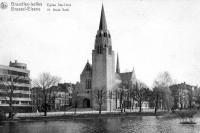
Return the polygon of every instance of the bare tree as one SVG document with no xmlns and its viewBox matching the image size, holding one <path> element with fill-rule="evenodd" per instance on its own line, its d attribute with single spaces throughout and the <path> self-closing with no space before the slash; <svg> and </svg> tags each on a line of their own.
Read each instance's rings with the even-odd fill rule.
<svg viewBox="0 0 200 133">
<path fill-rule="evenodd" d="M 114 80 L 114 84 L 113 89 L 114 87 L 113 93 L 115 97 L 115 102 L 116 100 L 115 104 L 116 102 L 116 110 L 118 106 L 117 103 L 119 102 L 117 102 L 120 96 L 119 93 L 119 89 L 120 91 L 122 81 L 121 80 L 120 76 L 117 74 L 115 74 L 114 78 L 113 82 Z"/>
<path fill-rule="evenodd" d="M 135 82 L 137 83 L 133 86 L 133 89 L 132 94 L 135 101 L 137 101 L 137 102 L 139 106 L 139 112 L 142 112 L 142 105 L 145 100 L 148 100 L 150 93 L 150 91 L 145 84 L 139 82 Z"/>
<path fill-rule="evenodd" d="M 118 96 L 118 92 L 116 88 L 115 93 L 115 98 L 116 108 L 117 110 L 117 106 Z"/>
<path fill-rule="evenodd" d="M 120 88 L 119 92 L 118 90 L 119 96 L 119 101 L 121 112 L 122 114 L 123 110 L 125 111 L 124 107 L 125 109 L 124 102 L 125 98 L 124 97 L 125 93 L 124 89 Z"/>
<path fill-rule="evenodd" d="M 105 103 L 106 99 L 107 92 L 103 89 L 98 89 L 100 90 L 96 90 L 94 93 L 95 98 L 97 105 L 98 103 L 99 109 L 99 114 L 101 114 L 102 109 L 102 105 Z"/>
<path fill-rule="evenodd" d="M 120 109 L 122 110 L 122 106 L 124 99 L 124 92 L 122 88 L 121 87 L 121 86 L 118 88 L 113 91 L 112 90 L 112 96 L 113 94 L 115 99 L 115 104 L 117 110 L 118 106 L 119 106 Z M 118 99 L 119 101 L 119 105 L 116 103 L 118 103 Z M 109 97 L 110 96 L 111 96 L 110 94 Z M 112 97 L 110 97 L 110 98 L 111 98 Z"/>
<path fill-rule="evenodd" d="M 57 85 L 57 84 L 60 80 L 61 79 L 56 76 L 53 76 L 49 73 L 43 73 L 39 75 L 38 79 L 34 80 L 33 84 L 34 84 L 35 87 L 38 87 L 42 89 L 42 91 L 44 98 L 44 116 L 47 116 L 47 97 L 50 93 L 51 92 L 50 87 Z"/>
<path fill-rule="evenodd" d="M 156 87 L 155 88 L 154 86 L 153 91 L 154 102 L 155 100 L 154 105 L 155 110 L 154 113 L 157 114 L 158 106 L 160 105 L 158 105 L 161 98 L 162 93 L 161 89 L 160 89 Z"/>
<path fill-rule="evenodd" d="M 195 103 L 198 109 L 200 109 L 200 88 L 197 88 L 195 96 Z"/>
<path fill-rule="evenodd" d="M 161 104 L 162 108 L 167 109 L 169 111 L 171 108 L 173 104 L 173 97 L 171 96 L 171 92 L 169 88 L 169 87 L 172 83 L 172 79 L 169 73 L 167 72 L 162 72 L 164 73 L 159 73 L 153 84 L 155 89 L 154 88 L 155 96 L 155 114 L 156 114 L 158 107 L 159 99 L 161 102 Z"/>
<path fill-rule="evenodd" d="M 78 105 L 79 96 L 79 92 L 80 88 L 81 87 L 79 82 L 78 81 L 75 85 L 73 90 L 72 91 L 72 108 L 74 108 L 74 114 L 76 114 L 76 110 Z"/>
<path fill-rule="evenodd" d="M 2 93 L 1 91 L 0 96 L 2 98 L 9 103 L 9 118 L 12 119 L 13 119 L 14 112 L 13 101 L 14 103 L 13 99 L 14 95 L 14 90 L 16 90 L 16 82 L 19 82 L 17 81 L 23 77 L 18 76 L 14 76 L 10 75 L 5 77 L 4 77 L 2 82 L 1 85 L 1 89 Z"/>
<path fill-rule="evenodd" d="M 72 99 L 74 110 L 74 114 L 76 114 L 76 111 L 78 103 L 78 91 L 74 90 L 72 94 Z"/>
</svg>

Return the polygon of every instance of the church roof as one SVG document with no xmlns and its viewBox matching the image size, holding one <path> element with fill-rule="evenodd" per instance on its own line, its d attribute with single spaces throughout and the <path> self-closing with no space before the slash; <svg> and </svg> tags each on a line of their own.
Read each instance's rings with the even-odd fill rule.
<svg viewBox="0 0 200 133">
<path fill-rule="evenodd" d="M 90 71 L 91 73 L 92 69 L 92 65 L 87 61 L 87 62 L 82 72 L 82 74 L 86 71 Z"/>
<path fill-rule="evenodd" d="M 122 81 L 122 82 L 129 81 L 131 80 L 132 76 L 132 72 L 127 72 L 125 73 L 119 73 L 120 77 Z"/>
<path fill-rule="evenodd" d="M 101 15 L 99 27 L 99 30 L 107 30 L 107 25 L 105 15 L 104 8 L 102 4 Z"/>
<path fill-rule="evenodd" d="M 126 83 L 130 81 L 134 84 L 134 82 L 135 84 L 137 80 L 136 77 L 134 69 L 133 70 L 132 72 L 119 73 L 119 75 L 121 79 L 122 83 Z"/>
</svg>

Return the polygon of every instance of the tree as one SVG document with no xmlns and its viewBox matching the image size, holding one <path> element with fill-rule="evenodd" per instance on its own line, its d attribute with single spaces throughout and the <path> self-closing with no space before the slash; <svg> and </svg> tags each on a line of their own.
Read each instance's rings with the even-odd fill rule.
<svg viewBox="0 0 200 133">
<path fill-rule="evenodd" d="M 116 106 L 115 104 L 117 110 L 117 106 L 118 96 L 118 90 L 116 88 L 115 93 L 115 100 Z"/>
<path fill-rule="evenodd" d="M 74 114 L 76 114 L 76 110 L 78 103 L 77 99 L 78 101 L 78 91 L 75 91 L 74 89 L 72 96 L 73 104 L 74 110 Z"/>
<path fill-rule="evenodd" d="M 195 96 L 195 104 L 196 104 L 198 109 L 200 109 L 200 88 L 197 88 L 197 90 Z"/>
<path fill-rule="evenodd" d="M 2 97 L 9 105 L 9 118 L 12 119 L 13 119 L 13 117 L 14 113 L 13 115 L 14 109 L 13 104 L 14 90 L 16 90 L 16 84 L 20 78 L 21 80 L 22 78 L 23 77 L 10 75 L 4 78 L 3 79 L 3 83 L 2 81 L 1 88 L 2 92 L 0 93 L 0 97 Z"/>
<path fill-rule="evenodd" d="M 146 87 L 147 86 L 142 83 L 138 82 L 136 82 L 136 83 L 133 87 L 133 89 L 132 94 L 135 101 L 137 101 L 137 102 L 139 106 L 139 112 L 142 112 L 142 106 L 143 102 L 148 100 L 150 95 L 150 90 Z"/>
<path fill-rule="evenodd" d="M 125 108 L 127 107 L 129 98 L 129 88 L 128 84 L 122 83 L 118 84 L 118 86 L 119 87 L 116 91 L 117 96 L 118 95 L 120 110 L 121 108 L 121 113 L 124 112 L 125 112 Z M 116 102 L 117 104 L 117 100 L 116 98 Z"/>
<path fill-rule="evenodd" d="M 103 90 L 105 89 L 99 89 L 95 91 L 94 94 L 97 105 L 98 103 L 99 110 L 99 114 L 101 114 L 102 109 L 102 105 L 105 103 L 106 99 L 107 92 L 105 91 Z"/>
<path fill-rule="evenodd" d="M 163 108 L 169 111 L 172 109 L 173 105 L 174 101 L 173 103 L 173 98 L 171 94 L 171 92 L 169 88 L 170 87 L 166 87 L 165 89 L 164 87 L 163 100 Z"/>
<path fill-rule="evenodd" d="M 154 113 L 156 114 L 158 109 L 159 103 L 160 100 L 161 102 L 161 98 L 162 92 L 160 88 L 154 87 L 153 90 L 153 95 L 152 95 L 154 99 L 155 103 L 154 101 L 154 106 L 155 110 Z"/>
<path fill-rule="evenodd" d="M 74 114 L 76 114 L 76 109 L 78 105 L 78 101 L 79 97 L 78 95 L 80 95 L 78 93 L 80 89 L 80 87 L 81 87 L 79 82 L 78 81 L 75 85 L 73 90 L 72 91 L 72 106 L 74 109 Z"/>
<path fill-rule="evenodd" d="M 172 108 L 173 102 L 173 97 L 171 96 L 171 92 L 169 88 L 169 87 L 172 83 L 172 79 L 169 73 L 167 72 L 162 72 L 164 73 L 159 73 L 153 84 L 154 85 L 155 101 L 155 114 L 156 114 L 158 107 L 159 100 L 161 103 L 161 108 L 167 109 L 168 111 Z"/>
<path fill-rule="evenodd" d="M 44 99 L 44 105 L 43 103 L 44 107 L 44 116 L 47 116 L 47 106 L 48 106 L 47 102 L 48 98 L 47 100 L 48 95 L 51 93 L 50 87 L 57 85 L 57 84 L 60 80 L 61 79 L 56 76 L 53 76 L 49 73 L 41 73 L 38 78 L 39 79 L 34 80 L 33 84 L 34 84 L 35 87 L 38 87 L 42 89 L 42 92 L 44 97 L 43 101 Z"/>
<path fill-rule="evenodd" d="M 122 82 L 120 76 L 117 74 L 115 74 L 114 78 L 113 82 L 114 80 L 114 84 L 113 89 L 114 87 L 113 93 L 115 97 L 115 101 L 116 105 L 115 104 L 117 110 L 118 106 L 117 103 L 119 102 L 117 102 L 120 97 L 119 91 L 121 87 Z"/>
<path fill-rule="evenodd" d="M 125 110 L 124 107 L 125 109 L 124 103 L 125 97 L 124 99 L 125 91 L 125 90 L 121 88 L 119 91 L 119 95 L 120 105 L 121 113 L 122 113 L 124 109 L 125 112 Z"/>
</svg>

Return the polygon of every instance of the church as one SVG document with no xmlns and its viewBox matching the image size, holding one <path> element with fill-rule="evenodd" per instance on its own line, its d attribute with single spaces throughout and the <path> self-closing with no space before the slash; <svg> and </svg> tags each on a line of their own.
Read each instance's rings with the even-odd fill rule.
<svg viewBox="0 0 200 133">
<path fill-rule="evenodd" d="M 94 48 L 92 51 L 92 64 L 90 64 L 88 60 L 81 74 L 80 75 L 80 84 L 77 90 L 77 107 L 80 108 L 91 108 L 97 110 L 98 110 L 99 107 L 97 102 L 97 93 L 101 90 L 104 92 L 102 97 L 104 98 L 102 106 L 102 110 L 114 110 L 119 107 L 119 100 L 115 100 L 117 99 L 117 94 L 115 90 L 119 88 L 120 85 L 124 84 L 124 88 L 136 81 L 136 78 L 134 70 L 134 68 L 132 72 L 120 73 L 119 59 L 117 54 L 117 58 L 116 69 L 115 68 L 115 53 L 113 49 L 112 48 L 111 35 L 108 29 L 105 14 L 103 4 L 102 6 L 99 27 L 99 28 L 96 35 L 95 41 Z"/>
</svg>

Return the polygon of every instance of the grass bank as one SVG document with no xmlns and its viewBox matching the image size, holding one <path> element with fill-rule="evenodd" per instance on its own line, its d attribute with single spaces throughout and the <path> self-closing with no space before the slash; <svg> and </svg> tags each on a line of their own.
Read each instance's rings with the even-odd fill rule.
<svg viewBox="0 0 200 133">
<path fill-rule="evenodd" d="M 115 113 L 117 112 L 113 113 L 97 114 L 79 114 L 67 115 L 51 116 L 45 116 L 29 117 L 19 117 L 13 120 L 20 121 L 36 121 L 57 120 L 78 119 L 88 119 L 105 118 L 110 118 L 114 117 L 112 118 L 119 117 L 127 117 L 144 116 L 155 116 L 154 112 L 140 112 L 142 113 L 136 112 L 129 112 L 121 113 L 119 112 Z M 156 116 L 161 116 L 167 113 L 163 111 L 162 112 L 158 112 Z"/>
</svg>

